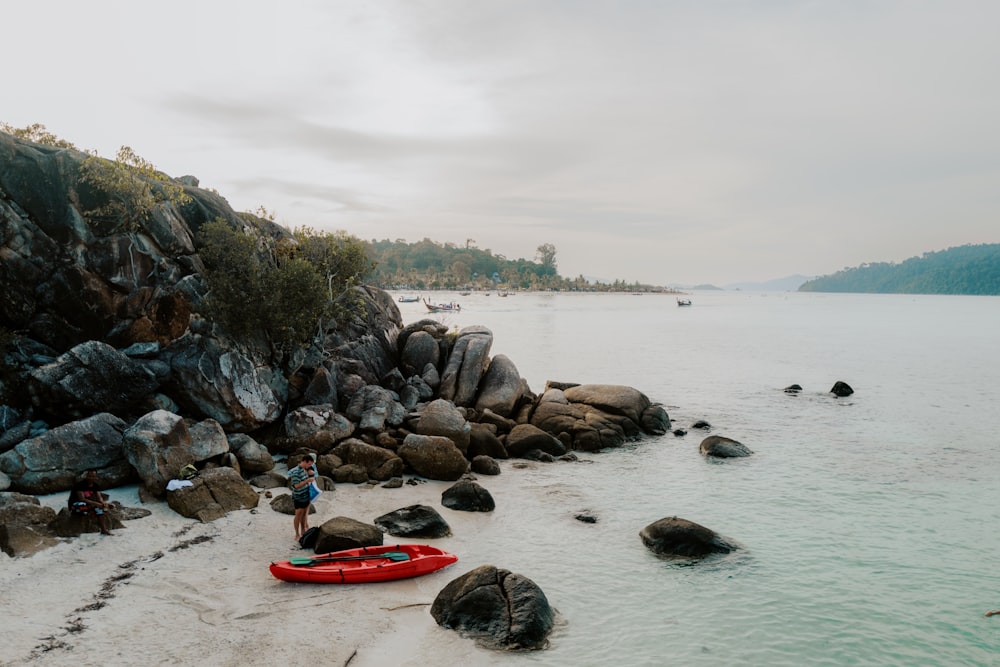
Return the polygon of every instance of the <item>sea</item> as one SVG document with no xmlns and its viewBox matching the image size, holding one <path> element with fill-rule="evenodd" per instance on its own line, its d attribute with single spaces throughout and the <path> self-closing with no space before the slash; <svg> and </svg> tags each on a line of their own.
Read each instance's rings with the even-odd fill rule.
<svg viewBox="0 0 1000 667">
<path fill-rule="evenodd" d="M 1000 616 L 985 618 L 1000 602 L 1000 297 L 693 291 L 685 308 L 670 294 L 529 293 L 424 293 L 431 302 L 460 302 L 461 312 L 429 314 L 421 303 L 398 303 L 405 324 L 431 317 L 456 330 L 479 324 L 494 332 L 493 354 L 507 355 L 536 394 L 550 381 L 629 385 L 665 407 L 680 435 L 647 436 L 615 449 L 580 454 L 578 462 L 537 464 L 523 470 L 505 460 L 502 475 L 518 475 L 518 493 L 508 493 L 462 555 L 463 562 L 492 563 L 535 581 L 559 615 L 544 651 L 493 652 L 434 624 L 426 611 L 404 637 L 361 652 L 355 665 L 401 664 L 536 665 L 761 665 L 1000 665 Z M 699 561 L 660 559 L 645 548 L 638 534 L 646 525 L 672 515 L 702 524 L 740 546 L 736 552 Z M 737 439 L 755 453 L 745 459 L 709 460 L 699 454 L 699 443 L 709 434 Z M 829 390 L 839 380 L 853 387 L 853 395 L 837 399 Z M 690 428 L 699 419 L 711 424 L 708 432 Z M 783 391 L 793 383 L 803 387 L 798 394 Z M 595 517 L 595 524 L 579 521 L 580 513 Z"/>
</svg>

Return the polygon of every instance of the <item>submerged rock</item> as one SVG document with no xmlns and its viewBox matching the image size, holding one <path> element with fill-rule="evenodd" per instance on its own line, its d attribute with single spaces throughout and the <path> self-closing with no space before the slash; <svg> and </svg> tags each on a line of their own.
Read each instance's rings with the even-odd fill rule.
<svg viewBox="0 0 1000 667">
<path fill-rule="evenodd" d="M 648 525 L 639 534 L 645 546 L 658 555 L 700 557 L 715 553 L 729 553 L 737 547 L 710 529 L 688 520 L 677 517 L 667 517 Z"/>
<path fill-rule="evenodd" d="M 751 456 L 754 452 L 738 441 L 722 436 L 713 435 L 705 438 L 700 444 L 699 450 L 702 455 L 719 458 L 732 458 Z"/>
<path fill-rule="evenodd" d="M 554 626 L 555 612 L 542 590 L 529 578 L 489 565 L 483 565 L 450 582 L 436 597 L 431 607 L 431 615 L 439 625 L 478 639 L 483 646 L 496 649 L 521 650 L 537 650 L 547 647 L 547 638 Z"/>
</svg>

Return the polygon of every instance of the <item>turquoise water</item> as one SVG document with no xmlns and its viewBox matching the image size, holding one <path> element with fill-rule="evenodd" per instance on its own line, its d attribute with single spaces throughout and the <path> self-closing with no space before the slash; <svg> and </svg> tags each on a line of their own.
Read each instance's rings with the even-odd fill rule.
<svg viewBox="0 0 1000 667">
<path fill-rule="evenodd" d="M 713 425 L 712 433 L 738 439 L 756 452 L 750 459 L 708 462 L 696 451 L 703 434 L 651 437 L 618 450 L 586 455 L 581 463 L 504 467 L 504 475 L 518 475 L 517 492 L 507 492 L 463 559 L 496 564 L 534 579 L 561 614 L 548 651 L 494 655 L 435 627 L 399 664 L 664 665 L 1000 665 L 1000 617 L 983 618 L 984 611 L 1000 607 L 1000 298 L 695 292 L 691 308 L 678 308 L 672 296 L 592 295 L 443 296 L 462 302 L 463 312 L 432 317 L 457 327 L 482 323 L 495 332 L 494 352 L 509 355 L 536 393 L 549 380 L 628 384 L 663 403 L 679 428 L 703 418 Z M 741 551 L 691 565 L 655 559 L 642 545 L 637 533 L 647 524 L 672 514 L 696 521 L 741 544 Z M 857 393 L 839 400 L 827 393 L 837 379 L 849 383 Z M 420 304 L 400 304 L 406 323 L 426 316 Z M 598 524 L 583 524 L 572 517 L 583 510 L 595 514 Z M 781 390 L 794 382 L 805 388 L 797 397 Z"/>
</svg>

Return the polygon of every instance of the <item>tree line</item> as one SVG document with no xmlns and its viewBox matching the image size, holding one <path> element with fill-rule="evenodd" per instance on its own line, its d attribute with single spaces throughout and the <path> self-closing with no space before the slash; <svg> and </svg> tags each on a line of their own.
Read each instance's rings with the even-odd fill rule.
<svg viewBox="0 0 1000 667">
<path fill-rule="evenodd" d="M 846 268 L 834 274 L 813 279 L 800 286 L 799 291 L 813 292 L 887 293 L 961 295 L 1000 295 L 1000 244 L 970 244 L 927 253 L 919 257 L 912 257 L 900 263 L 866 263 L 854 268 Z"/>
</svg>

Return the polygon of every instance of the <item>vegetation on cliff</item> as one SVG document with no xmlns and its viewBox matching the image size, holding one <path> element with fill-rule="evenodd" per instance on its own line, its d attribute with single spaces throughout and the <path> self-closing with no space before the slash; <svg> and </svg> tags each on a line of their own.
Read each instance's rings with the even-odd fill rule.
<svg viewBox="0 0 1000 667">
<path fill-rule="evenodd" d="M 235 229 L 221 218 L 204 224 L 199 233 L 200 253 L 206 268 L 204 275 L 211 291 L 205 301 L 205 313 L 230 333 L 242 337 L 261 329 L 276 346 L 284 348 L 307 344 L 314 336 L 322 334 L 324 321 L 341 316 L 354 305 L 347 296 L 372 268 L 361 241 L 344 233 L 321 233 L 309 228 L 297 228 L 290 237 L 276 238 L 262 232 L 253 214 L 241 214 L 248 224 L 243 229 Z"/>
<path fill-rule="evenodd" d="M 979 244 L 955 247 L 940 251 L 925 253 L 921 256 L 908 259 L 900 263 L 873 263 L 845 269 L 834 274 L 807 281 L 798 291 L 827 292 L 931 294 L 970 295 L 1000 295 L 1000 244 Z"/>
<path fill-rule="evenodd" d="M 106 159 L 92 153 L 80 166 L 81 182 L 90 186 L 96 191 L 99 203 L 82 212 L 86 219 L 106 233 L 119 230 L 138 231 L 156 206 L 167 202 L 179 206 L 191 201 L 182 186 L 165 174 L 157 170 L 153 164 L 136 154 L 131 147 L 121 146 L 114 160 Z"/>
</svg>

